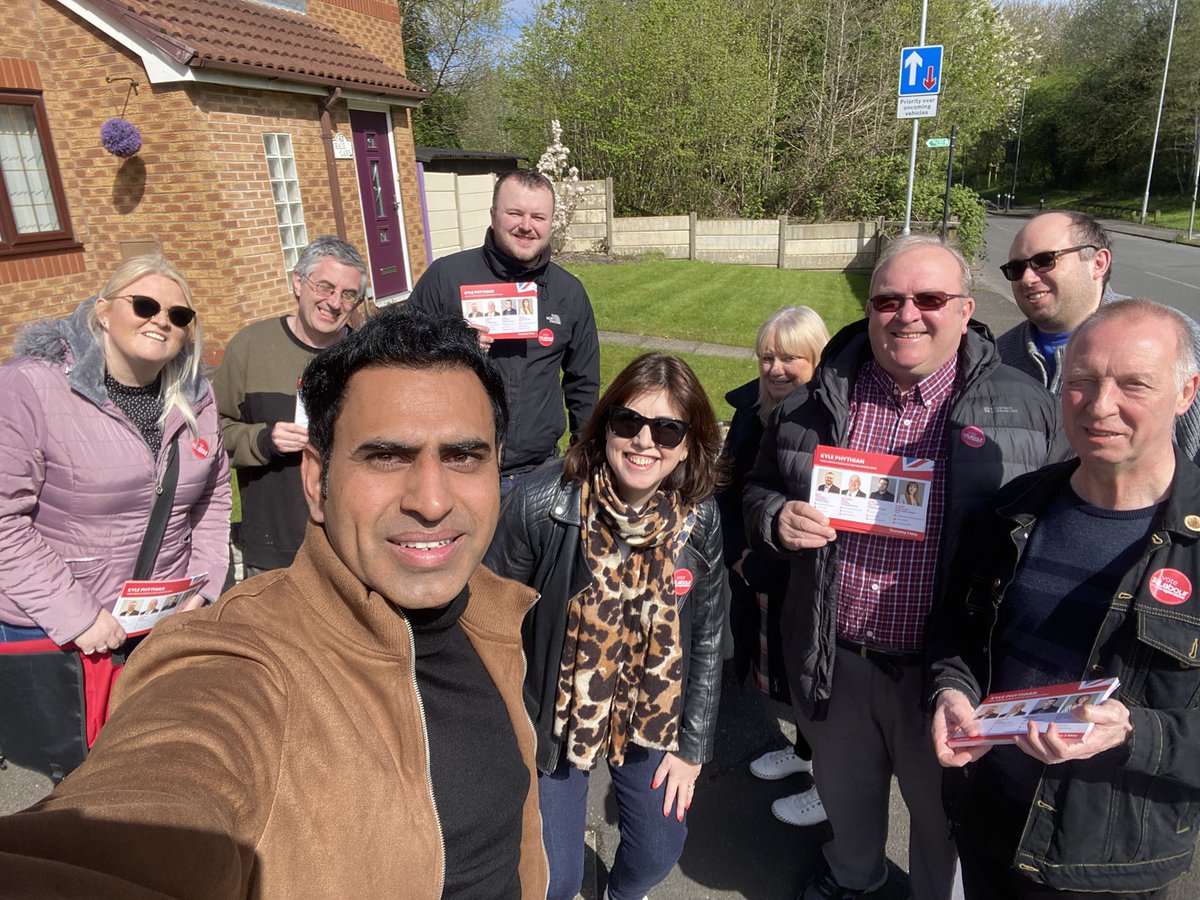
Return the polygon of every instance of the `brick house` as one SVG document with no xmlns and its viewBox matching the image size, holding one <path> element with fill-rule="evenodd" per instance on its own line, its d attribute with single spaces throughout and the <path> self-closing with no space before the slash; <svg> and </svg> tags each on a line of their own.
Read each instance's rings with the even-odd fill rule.
<svg viewBox="0 0 1200 900">
<path fill-rule="evenodd" d="M 180 267 L 192 284 L 206 336 L 206 359 L 216 361 L 229 337 L 249 321 L 288 311 L 294 302 L 286 279 L 300 247 L 320 234 L 341 234 L 369 258 L 374 296 L 381 301 L 403 298 L 427 264 L 410 114 L 426 93 L 405 78 L 399 9 L 395 0 L 6 0 L 0 9 L 0 282 L 11 300 L 0 313 L 0 360 L 8 356 L 16 330 L 36 318 L 65 315 L 96 290 L 121 258 L 158 247 Z M 122 115 L 142 132 L 142 149 L 126 160 L 102 148 L 98 130 L 109 117 Z"/>
</svg>

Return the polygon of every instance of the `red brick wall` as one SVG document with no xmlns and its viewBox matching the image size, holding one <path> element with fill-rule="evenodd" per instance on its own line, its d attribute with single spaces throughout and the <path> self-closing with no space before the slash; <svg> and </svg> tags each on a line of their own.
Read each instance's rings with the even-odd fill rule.
<svg viewBox="0 0 1200 900">
<path fill-rule="evenodd" d="M 287 132 L 292 138 L 308 236 L 336 233 L 316 95 L 247 90 L 213 85 L 150 85 L 138 59 L 95 29 L 48 0 L 10 0 L 0 5 L 0 87 L 34 87 L 40 79 L 74 235 L 83 251 L 0 259 L 0 286 L 23 301 L 0 308 L 0 359 L 7 358 L 15 332 L 33 319 L 65 315 L 99 287 L 129 242 L 157 242 L 190 280 L 206 333 L 206 359 L 216 361 L 229 337 L 248 322 L 289 310 L 294 302 L 287 286 L 262 141 L 264 132 Z M 407 116 L 402 108 L 392 108 L 402 194 L 414 278 L 425 268 L 424 239 Z M 130 97 L 125 116 L 141 130 L 144 148 L 128 162 L 108 154 L 99 144 L 99 125 L 122 110 L 129 83 L 104 79 L 130 77 L 139 82 L 139 96 Z M 360 31 L 371 18 L 399 43 L 399 21 L 387 21 L 383 0 L 322 0 L 311 5 L 338 13 L 337 28 L 356 40 L 346 27 L 357 18 Z M 361 209 L 353 160 L 339 160 L 335 163 L 349 241 L 365 251 Z M 345 101 L 331 108 L 332 130 L 350 133 Z"/>
</svg>

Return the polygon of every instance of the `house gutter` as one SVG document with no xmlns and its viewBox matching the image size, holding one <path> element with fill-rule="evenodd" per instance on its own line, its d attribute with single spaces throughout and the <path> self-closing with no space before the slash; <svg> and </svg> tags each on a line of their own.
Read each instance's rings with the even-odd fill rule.
<svg viewBox="0 0 1200 900">
<path fill-rule="evenodd" d="M 328 178 L 337 236 L 344 241 L 348 240 L 340 187 L 337 174 L 333 145 L 333 138 L 331 126 L 330 107 L 341 99 L 342 91 L 340 87 L 334 87 L 327 97 L 319 101 L 321 138 L 325 153 Z"/>
</svg>

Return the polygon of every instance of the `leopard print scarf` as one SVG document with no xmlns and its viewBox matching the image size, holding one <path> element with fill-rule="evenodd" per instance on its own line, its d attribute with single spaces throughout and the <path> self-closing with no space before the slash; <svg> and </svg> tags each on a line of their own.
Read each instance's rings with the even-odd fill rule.
<svg viewBox="0 0 1200 900">
<path fill-rule="evenodd" d="M 582 543 L 593 577 L 585 588 L 569 601 L 566 637 L 561 660 L 554 723 L 554 736 L 566 740 L 567 758 L 575 767 L 590 771 L 605 752 L 611 764 L 622 764 L 628 740 L 647 748 L 677 750 L 682 691 L 682 648 L 674 580 L 674 560 L 694 525 L 695 512 L 683 515 L 675 496 L 660 491 L 640 514 L 618 497 L 609 467 L 602 466 L 592 480 L 581 485 Z M 620 540 L 630 548 L 623 560 Z"/>
</svg>

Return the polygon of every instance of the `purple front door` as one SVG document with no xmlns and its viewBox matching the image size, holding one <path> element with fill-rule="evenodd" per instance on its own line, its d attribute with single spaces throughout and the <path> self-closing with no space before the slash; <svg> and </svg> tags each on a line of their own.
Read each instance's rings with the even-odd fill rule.
<svg viewBox="0 0 1200 900">
<path fill-rule="evenodd" d="M 400 223 L 399 204 L 396 196 L 394 172 L 388 137 L 388 119 L 384 113 L 351 109 L 350 114 L 356 168 L 363 208 L 369 263 L 376 298 L 385 298 L 402 292 L 407 289 L 404 245 Z"/>
</svg>

